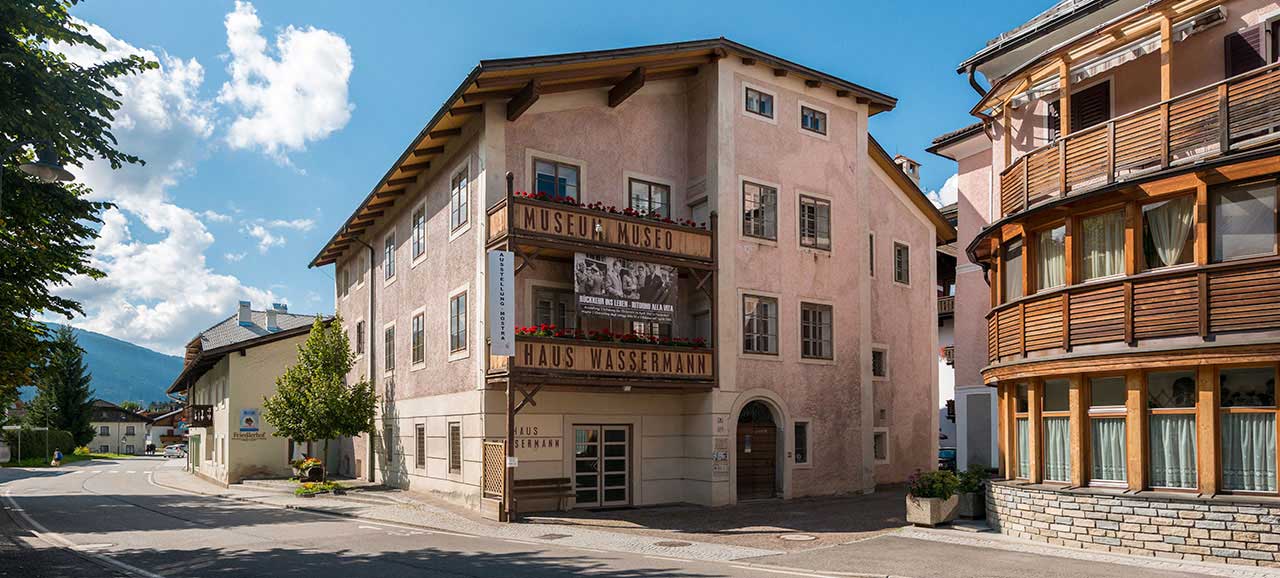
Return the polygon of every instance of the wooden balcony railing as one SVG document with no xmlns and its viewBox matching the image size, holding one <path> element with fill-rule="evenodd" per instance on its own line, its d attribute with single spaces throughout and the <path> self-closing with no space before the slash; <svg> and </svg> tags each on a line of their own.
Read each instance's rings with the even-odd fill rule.
<svg viewBox="0 0 1280 578">
<path fill-rule="evenodd" d="M 939 315 L 947 315 L 954 314 L 955 306 L 955 296 L 939 296 L 937 304 L 937 310 Z"/>
<path fill-rule="evenodd" d="M 1145 273 L 1122 279 L 1081 285 L 1039 293 L 998 307 L 988 314 L 989 362 L 1008 361 L 1041 350 L 1066 350 L 1079 346 L 1112 343 L 1136 343 L 1143 339 L 1209 335 L 1242 331 L 1263 331 L 1280 329 L 1280 257 L 1267 258 Z"/>
<path fill-rule="evenodd" d="M 528 381 L 530 377 L 541 376 L 545 382 L 562 381 L 568 385 L 580 380 L 607 379 L 625 380 L 640 385 L 650 382 L 668 384 L 688 383 L 696 385 L 708 385 L 715 380 L 715 369 L 712 349 L 672 346 L 517 336 L 515 346 L 515 355 L 511 357 L 489 356 L 489 370 L 490 375 L 512 372 L 519 373 L 523 381 Z"/>
<path fill-rule="evenodd" d="M 1280 139 L 1280 63 L 1275 63 L 1135 111 L 1065 137 L 1023 155 L 1006 168 L 1000 175 L 1000 198 L 1002 215 L 1007 216 L 1052 199 L 1083 192 L 1150 173 L 1205 159 L 1220 157 L 1247 150 Z"/>
</svg>

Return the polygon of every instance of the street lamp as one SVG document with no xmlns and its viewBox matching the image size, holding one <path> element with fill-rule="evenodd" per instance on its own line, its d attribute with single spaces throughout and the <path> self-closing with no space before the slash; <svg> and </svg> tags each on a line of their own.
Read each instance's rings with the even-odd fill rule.
<svg viewBox="0 0 1280 578">
<path fill-rule="evenodd" d="M 51 141 L 36 139 L 22 140 L 10 146 L 0 157 L 0 201 L 2 201 L 3 185 L 3 160 L 21 148 L 28 145 L 36 145 L 37 157 L 35 161 L 20 164 L 18 168 L 22 171 L 36 177 L 45 182 L 66 181 L 74 180 L 74 176 L 64 168 Z"/>
</svg>

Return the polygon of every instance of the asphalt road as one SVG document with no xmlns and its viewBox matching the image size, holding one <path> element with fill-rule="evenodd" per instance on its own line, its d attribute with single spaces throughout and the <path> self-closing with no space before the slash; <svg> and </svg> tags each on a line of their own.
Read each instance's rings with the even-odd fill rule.
<svg viewBox="0 0 1280 578">
<path fill-rule="evenodd" d="M 817 573 L 761 569 L 733 563 L 710 563 L 546 545 L 375 523 L 181 493 L 153 484 L 150 475 L 157 468 L 181 467 L 181 463 L 156 457 L 116 461 L 100 461 L 53 470 L 0 470 L 0 499 L 6 511 L 11 547 L 0 549 L 0 569 L 30 566 L 45 570 L 10 574 L 27 578 L 50 576 L 260 576 L 338 577 L 451 576 L 514 578 L 575 575 L 639 577 L 738 577 L 823 576 Z M 35 552 L 47 557 L 36 561 Z"/>
</svg>

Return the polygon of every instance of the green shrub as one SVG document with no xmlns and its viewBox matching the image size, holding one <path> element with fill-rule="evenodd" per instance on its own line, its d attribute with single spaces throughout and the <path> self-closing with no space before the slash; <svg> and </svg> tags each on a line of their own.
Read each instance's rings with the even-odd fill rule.
<svg viewBox="0 0 1280 578">
<path fill-rule="evenodd" d="M 959 475 L 959 480 L 958 493 L 977 493 L 982 491 L 983 485 L 988 478 L 988 473 L 987 469 L 977 464 L 973 464 L 964 472 Z"/>
<path fill-rule="evenodd" d="M 308 495 L 313 495 L 346 489 L 341 484 L 334 482 L 302 482 L 299 487 L 295 489 L 294 493 L 299 496 Z"/>
<path fill-rule="evenodd" d="M 88 446 L 80 446 L 75 448 L 74 455 L 81 456 L 88 456 L 92 453 Z"/>
<path fill-rule="evenodd" d="M 956 494 L 961 482 L 954 472 L 947 470 L 924 472 L 918 470 L 908 479 L 909 493 L 912 497 L 923 498 L 933 498 L 948 499 Z"/>
<path fill-rule="evenodd" d="M 64 454 L 72 454 L 76 447 L 71 433 L 63 430 L 38 431 L 26 428 L 19 430 L 2 431 L 3 438 L 10 448 L 11 461 L 18 462 L 19 440 L 22 458 L 52 456 L 54 449 L 61 449 Z M 46 447 L 46 438 L 48 442 Z"/>
</svg>

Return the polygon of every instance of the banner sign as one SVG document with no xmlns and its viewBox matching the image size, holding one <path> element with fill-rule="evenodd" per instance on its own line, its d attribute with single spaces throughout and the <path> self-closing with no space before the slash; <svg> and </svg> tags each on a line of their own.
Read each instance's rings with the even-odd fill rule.
<svg viewBox="0 0 1280 578">
<path fill-rule="evenodd" d="M 588 341 L 564 340 L 522 340 L 514 359 L 514 367 L 522 369 L 619 376 L 638 375 L 654 377 L 662 376 L 690 379 L 710 379 L 714 376 L 711 350 L 690 350 L 679 348 L 652 348 L 593 343 Z"/>
<path fill-rule="evenodd" d="M 663 223 L 617 217 L 593 211 L 518 200 L 512 220 L 515 230 L 575 241 L 606 244 L 631 249 L 705 260 L 712 257 L 712 236 L 708 231 L 682 228 Z"/>
<path fill-rule="evenodd" d="M 515 354 L 514 338 L 515 306 L 514 271 L 514 253 L 510 251 L 492 250 L 488 252 L 488 282 L 490 355 L 499 356 L 510 356 Z"/>
<path fill-rule="evenodd" d="M 255 408 L 240 409 L 239 432 L 257 432 L 259 429 L 259 410 Z"/>
<path fill-rule="evenodd" d="M 676 284 L 678 277 L 675 267 L 593 254 L 575 253 L 574 269 L 575 289 L 579 314 L 590 316 L 632 321 L 673 323 L 677 293 Z"/>
</svg>

